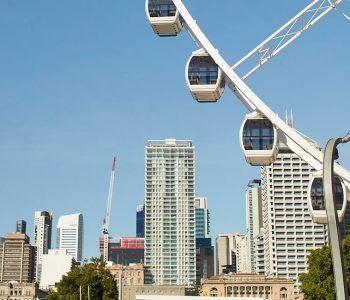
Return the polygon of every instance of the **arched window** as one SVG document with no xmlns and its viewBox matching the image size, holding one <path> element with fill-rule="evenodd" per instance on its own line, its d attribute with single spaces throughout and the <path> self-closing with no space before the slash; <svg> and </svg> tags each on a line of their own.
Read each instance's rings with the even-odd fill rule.
<svg viewBox="0 0 350 300">
<path fill-rule="evenodd" d="M 210 297 L 217 297 L 218 296 L 218 292 L 217 288 L 212 288 L 210 291 Z"/>
<path fill-rule="evenodd" d="M 287 293 L 287 289 L 284 287 L 283 286 L 280 290 L 280 299 L 286 300 L 288 296 Z"/>
</svg>

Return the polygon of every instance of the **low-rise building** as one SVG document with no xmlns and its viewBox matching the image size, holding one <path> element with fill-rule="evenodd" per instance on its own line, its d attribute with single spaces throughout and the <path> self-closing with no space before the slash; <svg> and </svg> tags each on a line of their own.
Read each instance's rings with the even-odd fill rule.
<svg viewBox="0 0 350 300">
<path fill-rule="evenodd" d="M 7 283 L 0 283 L 0 300 L 14 300 L 12 299 L 21 300 L 34 300 L 43 298 L 46 299 L 47 295 L 47 294 L 40 290 L 39 289 L 37 284 L 35 283 L 24 283 L 11 282 Z"/>
<path fill-rule="evenodd" d="M 159 295 L 164 299 L 163 297 L 170 296 L 184 296 L 188 295 L 188 287 L 179 285 L 134 285 L 130 286 L 125 286 L 125 291 L 123 295 L 123 300 L 134 300 L 138 299 L 138 295 L 153 295 L 154 298 L 155 296 L 154 295 Z M 179 298 L 174 298 L 174 300 L 178 299 Z"/>
<path fill-rule="evenodd" d="M 201 296 L 218 297 L 233 297 L 252 298 L 256 297 L 264 299 L 279 299 L 287 300 L 294 299 L 293 279 L 283 278 L 274 278 L 253 274 L 222 274 L 224 275 L 214 276 L 208 279 L 202 279 Z"/>
<path fill-rule="evenodd" d="M 40 284 L 40 288 L 46 290 L 55 289 L 55 285 L 62 279 L 62 276 L 67 274 L 72 269 L 73 263 L 73 256 L 69 254 L 66 249 L 50 249 L 47 254 L 42 255 L 42 268 Z"/>
</svg>

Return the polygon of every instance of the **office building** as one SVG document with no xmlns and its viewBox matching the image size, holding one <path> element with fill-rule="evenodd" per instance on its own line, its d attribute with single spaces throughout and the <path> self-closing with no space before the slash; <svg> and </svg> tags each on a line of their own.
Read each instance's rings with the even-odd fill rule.
<svg viewBox="0 0 350 300">
<path fill-rule="evenodd" d="M 24 220 L 17 220 L 16 225 L 16 233 L 19 233 L 26 234 L 26 221 Z"/>
<path fill-rule="evenodd" d="M 140 264 L 144 263 L 144 238 L 130 237 L 125 237 L 117 238 L 109 237 L 109 242 L 108 255 L 109 261 L 115 264 L 126 266 L 130 264 Z M 100 255 L 103 255 L 103 236 L 100 239 Z"/>
<path fill-rule="evenodd" d="M 214 275 L 214 246 L 212 246 L 211 238 L 197 238 L 196 241 L 196 280 L 197 284 L 200 284 L 201 279 L 209 278 L 210 277 Z"/>
<path fill-rule="evenodd" d="M 83 233 L 84 235 L 83 226 L 83 216 L 80 212 L 76 214 L 66 215 L 60 217 L 58 221 L 57 230 L 57 249 L 66 249 L 68 254 L 72 255 L 74 260 L 77 262 L 82 262 L 83 256 Z"/>
<path fill-rule="evenodd" d="M 47 254 L 42 255 L 42 268 L 40 282 L 40 288 L 46 290 L 55 289 L 55 285 L 62 279 L 62 276 L 67 274 L 72 269 L 73 265 L 73 256 L 67 253 L 67 249 L 50 249 Z"/>
<path fill-rule="evenodd" d="M 284 146 L 280 145 L 279 153 L 275 162 L 270 166 L 262 167 L 261 180 L 262 178 L 263 231 L 265 274 L 269 276 L 284 277 L 289 277 L 295 279 L 295 293 L 297 294 L 300 288 L 299 275 L 308 271 L 307 257 L 311 250 L 322 247 L 326 242 L 326 226 L 313 223 L 312 219 L 310 215 L 307 201 L 308 197 L 308 185 L 311 172 L 314 172 L 313 168 L 290 150 Z"/>
<path fill-rule="evenodd" d="M 255 237 L 258 236 L 263 226 L 262 217 L 262 209 L 261 186 L 261 180 L 254 179 L 250 181 L 247 188 L 246 193 L 246 220 L 247 240 L 248 256 L 249 264 L 249 268 L 251 271 L 255 270 L 255 267 L 254 242 Z"/>
<path fill-rule="evenodd" d="M 196 227 L 196 238 L 206 238 L 209 236 L 210 230 L 210 218 L 209 211 L 207 207 L 207 199 L 204 197 L 196 197 L 195 200 L 195 207 Z"/>
<path fill-rule="evenodd" d="M 34 281 L 35 265 L 35 248 L 30 243 L 29 237 L 27 235 L 20 233 L 12 233 L 5 235 L 4 241 L 0 247 L 0 282 L 11 282 L 15 281 L 21 283 L 30 283 Z"/>
<path fill-rule="evenodd" d="M 35 211 L 34 228 L 34 244 L 36 248 L 36 274 L 35 276 L 38 283 L 40 280 L 41 273 L 42 255 L 47 254 L 49 249 L 51 248 L 52 226 L 52 213 L 45 211 Z"/>
<path fill-rule="evenodd" d="M 201 292 L 201 296 L 214 297 L 228 297 L 227 299 L 234 297 L 234 299 L 244 299 L 248 298 L 251 299 L 255 298 L 262 299 L 277 299 L 290 300 L 294 299 L 293 290 L 293 280 L 286 278 L 271 278 L 254 274 L 223 274 L 218 276 L 214 276 L 208 279 L 202 280 Z"/>
<path fill-rule="evenodd" d="M 238 233 L 231 233 L 229 234 L 221 234 L 217 236 L 216 241 L 216 275 L 231 273 L 235 273 L 238 272 L 237 265 L 237 241 L 242 239 L 242 235 Z"/>
<path fill-rule="evenodd" d="M 236 241 L 236 251 L 235 249 L 236 257 L 236 272 L 239 273 L 251 273 L 252 271 L 250 266 L 249 255 L 249 250 L 247 240 L 247 235 L 236 235 L 235 239 Z"/>
<path fill-rule="evenodd" d="M 172 139 L 157 141 L 148 141 L 146 147 L 145 188 L 146 186 L 145 221 L 145 277 L 146 283 L 153 283 L 159 285 L 191 285 L 196 279 L 195 203 L 194 199 L 195 187 L 195 151 L 191 140 L 184 141 Z"/>
<path fill-rule="evenodd" d="M 137 206 L 136 217 L 136 237 L 140 237 L 142 238 L 144 237 L 145 219 L 145 205 L 143 204 Z"/>
</svg>

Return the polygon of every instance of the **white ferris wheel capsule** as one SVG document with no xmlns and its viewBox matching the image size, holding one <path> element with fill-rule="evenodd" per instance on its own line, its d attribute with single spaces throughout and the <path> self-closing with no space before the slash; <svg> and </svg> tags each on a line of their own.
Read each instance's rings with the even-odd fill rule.
<svg viewBox="0 0 350 300">
<path fill-rule="evenodd" d="M 311 177 L 308 188 L 308 205 L 310 212 L 312 218 L 315 223 L 322 224 L 327 224 L 327 217 L 324 198 L 323 183 L 323 175 L 321 170 L 312 174 L 311 173 Z M 336 208 L 338 215 L 339 222 L 343 221 L 347 205 L 348 194 L 348 190 L 345 185 L 342 178 L 338 176 L 334 176 L 334 189 L 336 204 Z"/>
<path fill-rule="evenodd" d="M 185 78 L 188 86 L 194 99 L 200 102 L 216 102 L 221 96 L 224 90 L 225 84 L 222 71 L 217 65 L 212 58 L 202 48 L 200 50 L 193 52 L 191 56 L 186 65 L 185 72 Z"/>
<path fill-rule="evenodd" d="M 240 131 L 240 144 L 246 160 L 250 164 L 256 166 L 264 166 L 271 165 L 275 160 L 277 156 L 278 152 L 278 136 L 277 129 L 273 125 L 270 120 L 263 116 L 257 112 L 253 112 L 253 113 L 246 115 L 245 119 L 242 124 Z"/>
<path fill-rule="evenodd" d="M 182 23 L 182 19 L 177 9 L 172 0 L 146 0 L 145 5 L 146 15 L 155 33 L 161 36 L 176 36 L 181 30 L 183 26 Z"/>
</svg>

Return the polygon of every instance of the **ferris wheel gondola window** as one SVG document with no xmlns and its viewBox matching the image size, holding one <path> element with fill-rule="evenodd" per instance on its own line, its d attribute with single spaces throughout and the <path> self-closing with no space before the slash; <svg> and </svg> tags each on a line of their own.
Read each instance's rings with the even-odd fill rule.
<svg viewBox="0 0 350 300">
<path fill-rule="evenodd" d="M 271 150 L 273 146 L 275 137 L 274 133 L 274 129 L 272 123 L 267 119 L 253 119 L 246 122 L 243 129 L 243 142 L 245 150 Z"/>
<path fill-rule="evenodd" d="M 194 99 L 195 99 L 199 102 L 216 102 L 221 96 L 224 90 L 225 84 L 222 71 L 217 65 L 213 59 L 205 51 L 201 49 L 201 50 L 194 52 L 187 63 L 185 72 L 186 76 L 186 81 L 189 88 Z"/>
</svg>

